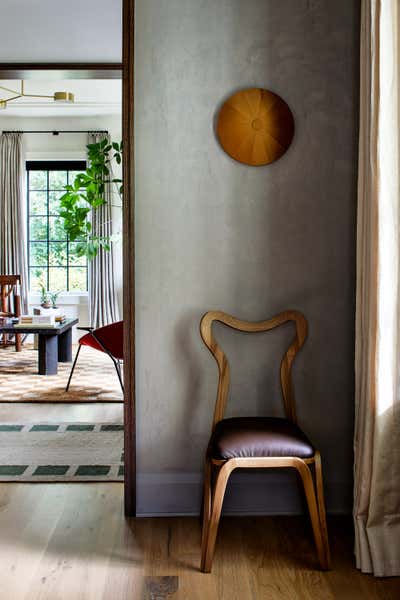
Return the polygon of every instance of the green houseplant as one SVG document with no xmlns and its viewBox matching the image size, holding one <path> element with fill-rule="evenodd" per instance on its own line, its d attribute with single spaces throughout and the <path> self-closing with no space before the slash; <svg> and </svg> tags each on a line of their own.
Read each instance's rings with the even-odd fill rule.
<svg viewBox="0 0 400 600">
<path fill-rule="evenodd" d="M 45 308 L 49 308 L 51 307 L 51 303 L 49 297 L 49 295 L 44 284 L 40 284 L 40 302 L 42 307 Z"/>
<path fill-rule="evenodd" d="M 61 292 L 62 291 L 57 291 L 53 292 L 49 292 L 50 300 L 51 300 L 52 308 L 58 308 L 57 304 L 57 300 Z"/>
<path fill-rule="evenodd" d="M 110 142 L 105 139 L 99 142 L 87 145 L 89 165 L 85 171 L 76 175 L 73 183 L 64 187 L 65 193 L 60 199 L 60 216 L 64 221 L 64 227 L 70 241 L 77 242 L 76 251 L 78 256 L 86 256 L 90 261 L 96 256 L 100 248 L 109 251 L 111 241 L 117 236 L 100 236 L 92 231 L 92 225 L 90 217 L 91 213 L 106 203 L 104 196 L 106 185 L 111 184 L 113 191 L 121 199 L 123 190 L 122 179 L 114 178 L 112 166 L 114 160 L 119 166 L 122 161 L 122 142 Z"/>
</svg>

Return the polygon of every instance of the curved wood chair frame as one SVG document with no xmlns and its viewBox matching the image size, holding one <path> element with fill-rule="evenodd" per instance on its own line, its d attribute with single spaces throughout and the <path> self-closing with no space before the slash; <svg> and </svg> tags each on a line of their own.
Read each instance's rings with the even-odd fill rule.
<svg viewBox="0 0 400 600">
<path fill-rule="evenodd" d="M 300 475 L 304 489 L 311 521 L 318 558 L 321 569 L 329 569 L 330 557 L 323 486 L 321 459 L 319 451 L 315 450 L 314 455 L 306 459 L 291 456 L 287 457 L 251 457 L 216 460 L 206 454 L 204 483 L 201 571 L 211 572 L 217 534 L 225 491 L 230 474 L 237 468 L 295 468 Z M 217 321 L 233 329 L 244 332 L 266 332 L 288 322 L 294 322 L 296 329 L 296 336 L 281 360 L 280 377 L 284 407 L 286 418 L 297 423 L 293 386 L 291 376 L 291 368 L 296 355 L 304 344 L 307 334 L 307 321 L 299 311 L 285 311 L 268 320 L 257 322 L 242 321 L 221 311 L 209 311 L 203 317 L 200 324 L 201 337 L 217 363 L 219 374 L 218 388 L 213 420 L 212 432 L 218 422 L 223 419 L 227 400 L 230 378 L 230 369 L 226 355 L 213 336 L 212 328 L 213 322 Z M 312 475 L 311 466 L 315 468 L 315 485 Z"/>
<path fill-rule="evenodd" d="M 0 295 L 1 299 L 0 310 L 0 316 L 9 317 L 19 317 L 21 314 L 21 300 L 19 295 L 16 290 L 18 285 L 21 285 L 21 275 L 0 275 Z M 9 334 L 4 334 L 0 345 L 5 346 L 15 345 L 17 353 L 22 350 L 22 334 L 12 334 L 15 338 L 15 342 L 10 340 Z M 13 311 L 9 313 L 9 304 L 12 295 L 13 301 Z"/>
</svg>

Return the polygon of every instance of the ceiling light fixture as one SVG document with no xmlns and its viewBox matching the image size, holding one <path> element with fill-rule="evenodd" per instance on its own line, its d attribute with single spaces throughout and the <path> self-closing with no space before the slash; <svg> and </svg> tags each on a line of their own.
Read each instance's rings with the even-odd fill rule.
<svg viewBox="0 0 400 600">
<path fill-rule="evenodd" d="M 0 110 L 3 110 L 7 108 L 8 103 L 20 98 L 30 97 L 33 98 L 42 98 L 51 99 L 56 102 L 65 103 L 74 103 L 74 94 L 65 91 L 61 92 L 56 92 L 52 95 L 30 94 L 26 94 L 24 88 L 24 82 L 25 81 L 21 80 L 21 86 L 19 91 L 8 88 L 0 85 L 0 89 L 10 93 L 15 94 L 8 98 L 0 99 Z"/>
<path fill-rule="evenodd" d="M 69 92 L 55 92 L 54 95 L 54 101 L 58 102 L 67 103 L 73 103 L 74 101 L 74 94 L 73 94 Z"/>
</svg>

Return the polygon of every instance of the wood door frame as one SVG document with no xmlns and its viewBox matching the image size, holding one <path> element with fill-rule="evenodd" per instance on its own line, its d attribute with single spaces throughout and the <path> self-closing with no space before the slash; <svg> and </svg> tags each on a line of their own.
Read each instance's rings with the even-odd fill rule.
<svg viewBox="0 0 400 600">
<path fill-rule="evenodd" d="M 134 14 L 135 0 L 122 0 L 123 8 L 122 63 L 0 63 L 0 79 L 41 79 L 45 78 L 66 79 L 122 79 L 122 134 L 124 151 L 123 158 L 123 175 L 124 185 L 123 208 L 123 283 L 124 337 L 124 462 L 125 467 L 124 484 L 124 503 L 126 516 L 136 516 L 136 429 L 135 406 L 135 294 L 134 285 L 135 279 L 134 200 L 134 94 Z"/>
</svg>

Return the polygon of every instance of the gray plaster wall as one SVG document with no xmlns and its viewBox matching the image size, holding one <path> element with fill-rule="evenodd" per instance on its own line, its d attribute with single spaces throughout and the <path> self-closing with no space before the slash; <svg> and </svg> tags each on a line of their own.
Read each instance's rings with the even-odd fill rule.
<svg viewBox="0 0 400 600">
<path fill-rule="evenodd" d="M 359 0 L 136 0 L 136 109 L 137 401 L 138 514 L 187 514 L 199 511 L 202 463 L 210 429 L 217 382 L 217 367 L 199 338 L 198 323 L 205 310 L 220 309 L 247 320 L 265 319 L 288 307 L 303 311 L 309 322 L 309 338 L 294 367 L 299 422 L 322 451 L 329 511 L 347 511 L 351 505 L 352 481 L 353 376 L 354 319 Z M 218 107 L 235 90 L 253 86 L 264 87 L 282 95 L 293 111 L 296 127 L 295 139 L 285 156 L 270 166 L 253 168 L 234 162 L 221 149 L 213 131 Z M 228 415 L 282 415 L 278 375 L 279 360 L 293 333 L 289 324 L 281 330 L 255 336 L 216 329 L 230 360 L 233 374 Z M 297 487 L 288 474 L 242 474 L 234 476 L 225 504 L 227 512 L 295 512 L 301 509 Z"/>
</svg>

